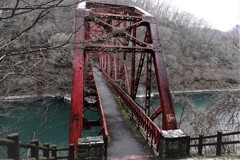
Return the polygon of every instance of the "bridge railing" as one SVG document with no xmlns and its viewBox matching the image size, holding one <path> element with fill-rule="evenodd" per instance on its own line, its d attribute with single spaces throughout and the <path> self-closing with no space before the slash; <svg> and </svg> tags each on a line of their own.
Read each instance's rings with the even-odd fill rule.
<svg viewBox="0 0 240 160">
<path fill-rule="evenodd" d="M 199 135 L 199 137 L 190 138 L 190 148 L 193 147 L 197 147 L 198 151 L 198 154 L 201 155 L 203 154 L 203 147 L 208 146 L 216 146 L 216 156 L 221 156 L 222 152 L 222 146 L 232 144 L 240 144 L 240 133 L 239 131 L 237 132 L 227 133 L 217 132 L 217 134 L 216 135 L 212 135 L 208 136 Z M 237 140 L 231 141 L 233 140 L 225 141 L 223 139 L 224 137 L 228 137 L 226 136 L 238 136 L 238 140 Z M 192 144 L 195 142 L 197 144 Z M 206 142 L 208 143 L 205 143 Z"/>
<path fill-rule="evenodd" d="M 99 96 L 98 97 L 98 101 L 97 101 L 99 108 L 99 113 L 101 125 L 102 128 L 101 129 L 104 141 L 104 156 L 107 157 L 107 153 L 108 139 L 108 134 L 107 125 L 104 112 L 103 109 L 103 107 L 102 102 Z M 99 90 L 98 86 L 97 88 L 96 80 L 94 81 L 95 83 L 97 94 L 98 95 L 100 95 Z M 95 77 L 94 75 L 94 79 L 96 79 Z"/>
<path fill-rule="evenodd" d="M 8 159 L 19 160 L 20 158 L 20 150 L 21 148 L 26 149 L 30 149 L 30 156 L 32 157 L 28 157 L 25 159 L 37 159 L 35 160 L 51 159 L 55 160 L 60 159 L 65 159 L 74 160 L 74 145 L 72 144 L 70 144 L 68 148 L 66 148 L 58 149 L 56 145 L 45 144 L 43 145 L 39 145 L 39 141 L 37 140 L 33 140 L 29 143 L 28 144 L 22 143 L 19 140 L 19 135 L 16 133 L 14 133 L 9 135 L 5 138 L 0 138 L 0 146 L 6 146 L 7 148 L 7 157 L 3 158 L 4 160 Z M 58 153 L 65 151 L 68 156 L 58 156 Z M 1 156 L 0 159 L 1 160 Z"/>
<path fill-rule="evenodd" d="M 146 137 L 151 144 L 152 148 L 153 146 L 155 150 L 158 151 L 159 144 L 162 133 L 160 129 L 156 125 L 140 108 L 127 94 L 125 94 L 123 90 L 116 84 L 115 83 L 103 69 L 102 72 L 105 77 L 108 81 L 111 86 L 117 93 L 121 98 L 123 101 L 129 108 L 132 112 L 135 117 L 136 120 L 139 127 L 143 130 Z"/>
</svg>

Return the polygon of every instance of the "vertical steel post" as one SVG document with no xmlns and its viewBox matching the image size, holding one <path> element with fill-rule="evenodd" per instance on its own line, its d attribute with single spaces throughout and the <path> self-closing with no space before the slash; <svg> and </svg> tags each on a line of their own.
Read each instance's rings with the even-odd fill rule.
<svg viewBox="0 0 240 160">
<path fill-rule="evenodd" d="M 111 55 L 107 55 L 108 65 L 108 67 L 107 72 L 110 77 L 111 69 Z"/>
<path fill-rule="evenodd" d="M 174 112 L 174 110 L 171 95 L 168 82 L 166 70 L 164 64 L 164 60 L 161 49 L 159 35 L 157 27 L 156 18 L 154 17 L 146 17 L 146 21 L 147 19 L 150 23 L 151 36 L 153 44 L 154 52 L 154 64 L 156 73 L 158 88 L 161 102 L 162 114 L 162 129 L 164 130 L 177 129 L 177 124 Z"/>
<path fill-rule="evenodd" d="M 135 79 L 135 62 L 136 56 L 134 51 L 130 54 L 132 55 L 131 60 L 131 80 L 130 78 L 131 82 L 131 86 L 130 84 L 131 88 L 131 95 L 132 99 L 134 97 L 134 93 Z M 136 37 L 136 28 L 133 28 L 132 31 L 132 35 L 135 39 Z M 134 41 L 132 44 L 133 48 L 134 46 L 135 48 L 136 44 Z"/>
<path fill-rule="evenodd" d="M 70 126 L 69 133 L 69 144 L 74 144 L 76 150 L 77 147 L 78 139 L 80 136 L 81 138 L 83 127 L 83 106 L 84 100 L 83 102 L 84 94 L 84 53 L 85 55 L 84 49 L 82 44 L 86 37 L 85 36 L 85 17 L 87 13 L 84 9 L 78 9 L 76 14 L 75 27 L 76 32 L 75 35 L 75 42 L 73 58 L 73 65 L 72 82 L 71 103 Z"/>
<path fill-rule="evenodd" d="M 113 64 L 114 68 L 113 66 L 114 74 L 114 78 L 113 76 L 114 81 L 117 81 L 118 80 L 118 76 L 116 75 L 118 75 L 118 71 L 117 66 L 118 68 L 117 61 L 117 56 L 115 53 L 113 56 L 113 60 L 114 66 Z"/>
<path fill-rule="evenodd" d="M 109 74 L 112 79 L 114 79 L 114 59 L 113 55 L 109 55 L 110 61 L 110 73 Z"/>
<path fill-rule="evenodd" d="M 146 73 L 147 71 L 146 76 L 146 93 L 145 98 L 146 96 L 145 105 L 145 111 L 148 116 L 150 116 L 150 108 L 151 92 L 151 76 L 152 60 L 152 55 L 149 53 L 147 53 L 147 68 Z"/>
<path fill-rule="evenodd" d="M 108 58 L 107 54 L 104 55 L 105 61 L 105 70 L 107 74 L 108 72 Z"/>
</svg>

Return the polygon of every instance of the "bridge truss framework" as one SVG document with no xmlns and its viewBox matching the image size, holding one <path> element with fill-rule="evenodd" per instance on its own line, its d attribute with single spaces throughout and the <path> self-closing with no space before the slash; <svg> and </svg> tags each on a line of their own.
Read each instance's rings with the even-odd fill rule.
<svg viewBox="0 0 240 160">
<path fill-rule="evenodd" d="M 92 72 L 92 61 L 97 63 L 97 65 L 106 79 L 109 85 L 121 99 L 124 104 L 128 107 L 142 132 L 149 141 L 148 141 L 155 150 L 158 150 L 159 144 L 162 134 L 162 130 L 172 130 L 177 129 L 177 125 L 173 107 L 167 76 L 166 70 L 164 66 L 164 59 L 162 54 L 157 25 L 156 18 L 139 8 L 119 5 L 104 4 L 92 2 L 82 2 L 77 6 L 75 25 L 75 43 L 73 59 L 73 67 L 72 90 L 71 106 L 69 144 L 74 143 L 76 148 L 78 140 L 82 135 L 83 127 L 90 125 L 97 125 L 101 126 L 101 133 L 105 138 L 106 142 L 108 134 L 102 106 L 99 100 L 98 93 Z M 95 106 L 98 110 L 100 116 L 99 121 L 90 122 L 85 120 L 83 116 L 85 111 L 90 106 Z M 157 100 L 160 102 L 158 107 L 152 107 L 152 93 L 156 93 L 161 97 Z M 140 102 L 138 96 L 143 94 L 144 100 Z M 87 99 L 89 98 L 94 100 L 90 105 Z"/>
</svg>

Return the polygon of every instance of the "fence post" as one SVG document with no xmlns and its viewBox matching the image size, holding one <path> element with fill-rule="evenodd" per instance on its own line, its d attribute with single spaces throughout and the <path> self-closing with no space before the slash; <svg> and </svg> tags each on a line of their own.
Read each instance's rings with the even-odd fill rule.
<svg viewBox="0 0 240 160">
<path fill-rule="evenodd" d="M 52 157 L 56 160 L 57 158 L 57 146 L 56 145 L 52 145 L 51 147 L 52 151 L 51 150 Z"/>
<path fill-rule="evenodd" d="M 222 132 L 217 132 L 217 141 L 216 154 L 217 156 L 221 156 L 221 152 L 222 140 Z"/>
<path fill-rule="evenodd" d="M 186 155 L 189 156 L 190 156 L 190 136 L 187 136 L 186 139 L 187 139 L 186 150 Z"/>
<path fill-rule="evenodd" d="M 107 150 L 108 142 L 108 138 L 105 137 L 104 140 L 104 156 L 106 159 L 107 155 Z"/>
<path fill-rule="evenodd" d="M 49 158 L 49 149 L 50 145 L 47 143 L 42 145 L 48 149 L 44 149 L 43 152 L 43 157 L 47 157 L 48 160 Z"/>
<path fill-rule="evenodd" d="M 11 134 L 10 133 L 7 137 L 7 139 L 14 141 L 14 145 L 10 145 L 7 147 L 8 149 L 7 148 L 8 152 L 8 158 L 10 158 L 16 160 L 20 159 L 19 148 L 19 134 L 15 133 Z"/>
<path fill-rule="evenodd" d="M 69 147 L 69 160 L 74 160 L 74 144 L 70 144 Z"/>
<path fill-rule="evenodd" d="M 35 145 L 35 147 L 31 148 L 31 157 L 36 158 L 36 160 L 40 159 L 39 158 L 39 142 L 36 138 L 36 140 L 32 140 L 30 143 Z"/>
<path fill-rule="evenodd" d="M 203 135 L 199 135 L 199 139 L 198 150 L 198 154 L 201 155 L 202 155 L 203 143 Z"/>
</svg>

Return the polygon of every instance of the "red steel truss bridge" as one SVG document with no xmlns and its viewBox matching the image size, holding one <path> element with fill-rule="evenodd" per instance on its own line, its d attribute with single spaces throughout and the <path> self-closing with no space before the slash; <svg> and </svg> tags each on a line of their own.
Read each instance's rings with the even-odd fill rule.
<svg viewBox="0 0 240 160">
<path fill-rule="evenodd" d="M 73 59 L 72 93 L 69 138 L 69 144 L 74 144 L 77 151 L 78 140 L 83 136 L 83 130 L 91 126 L 100 126 L 100 130 L 98 134 L 103 137 L 105 150 L 103 155 L 107 156 L 108 131 L 104 113 L 104 106 L 101 99 L 93 68 L 98 68 L 108 85 L 126 107 L 139 129 L 139 130 L 156 154 L 161 154 L 160 148 L 164 148 L 162 142 L 164 138 L 163 133 L 168 130 L 177 130 L 177 125 L 172 102 L 166 70 L 164 66 L 164 60 L 161 48 L 156 18 L 138 7 L 132 7 L 121 5 L 115 5 L 90 2 L 81 2 L 76 9 L 75 32 L 75 43 Z M 84 116 L 85 111 L 92 108 L 96 108 L 99 115 L 99 120 L 91 120 Z M 159 95 L 159 106 L 152 108 L 152 99 L 151 97 L 153 93 Z M 143 101 L 139 102 L 138 95 L 141 95 Z"/>
</svg>

